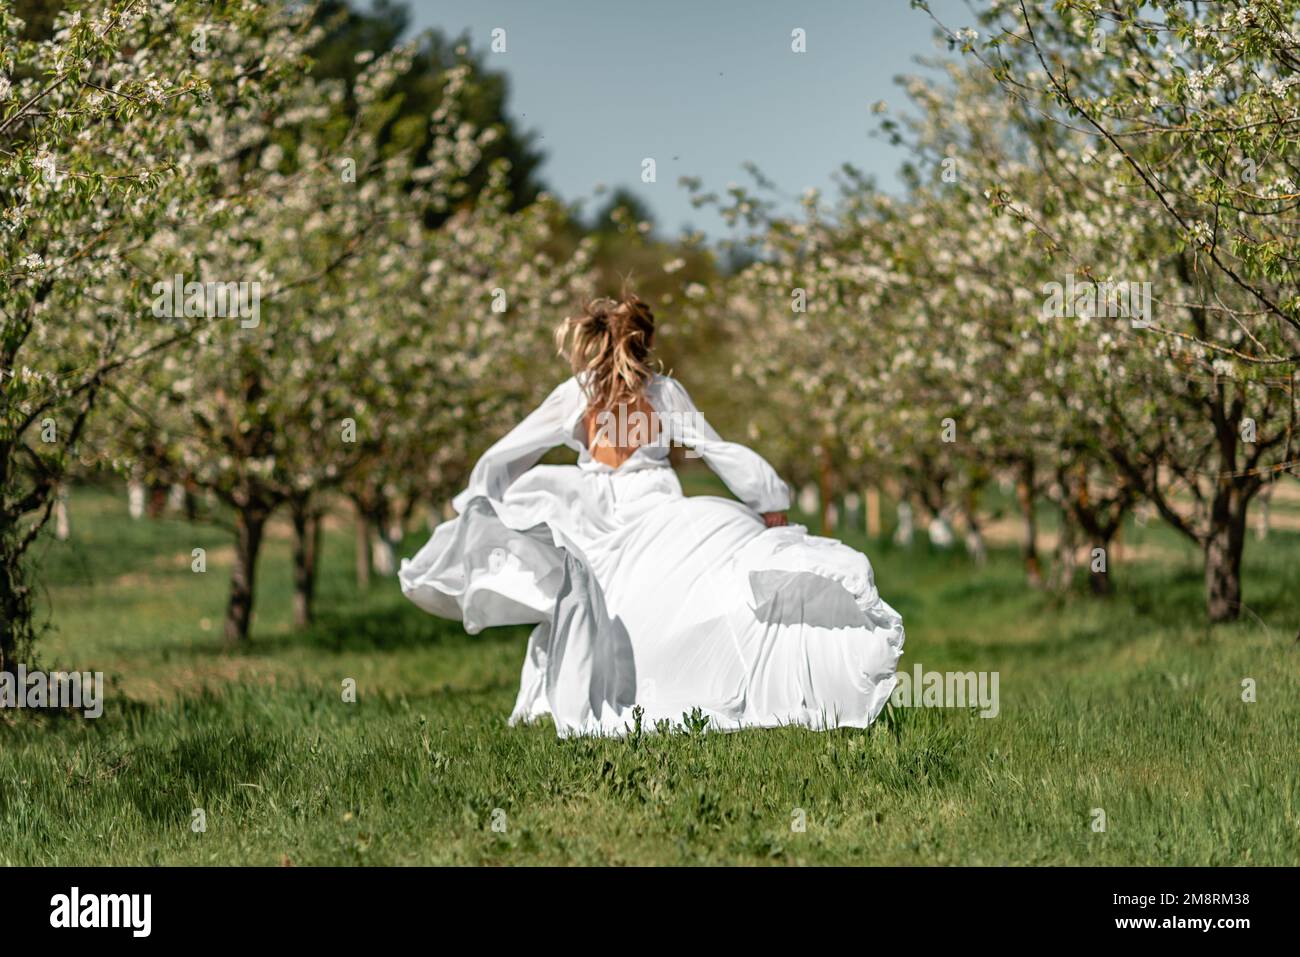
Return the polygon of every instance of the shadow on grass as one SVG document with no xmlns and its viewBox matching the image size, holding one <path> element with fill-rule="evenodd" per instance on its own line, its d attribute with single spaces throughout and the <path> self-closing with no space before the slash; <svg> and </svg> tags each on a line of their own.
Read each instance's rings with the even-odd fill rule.
<svg viewBox="0 0 1300 957">
<path fill-rule="evenodd" d="M 931 642 L 921 662 L 929 669 L 968 667 L 986 669 L 999 664 L 1049 660 L 1068 654 L 1072 660 L 1088 660 L 1089 654 L 1128 643 L 1134 635 L 1129 629 L 1118 630 L 1108 621 L 1085 626 L 1078 625 L 1048 635 L 1040 639 L 1020 641 L 983 640 L 959 637 L 949 637 Z M 907 670 L 909 662 L 905 659 L 900 669 Z"/>
<path fill-rule="evenodd" d="M 328 604 L 318 610 L 313 623 L 307 629 L 254 637 L 249 650 L 255 652 L 306 646 L 334 653 L 371 650 L 385 652 L 439 645 L 454 645 L 468 643 L 524 643 L 531 629 L 527 626 L 490 628 L 477 635 L 469 635 L 460 623 L 427 614 L 403 599 L 399 602 L 379 602 L 363 599 L 343 603 Z"/>
<path fill-rule="evenodd" d="M 458 623 L 435 618 L 411 606 L 390 605 L 382 607 L 367 606 L 361 607 L 336 606 L 321 610 L 310 627 L 301 633 L 287 636 L 286 640 L 295 644 L 306 644 L 330 651 L 369 650 L 385 651 L 444 643 L 464 635 L 463 627 Z"/>
<path fill-rule="evenodd" d="M 254 791 L 263 790 L 262 780 L 271 766 L 285 759 L 283 742 L 278 737 L 247 728 L 233 729 L 219 726 L 199 729 L 188 733 L 175 743 L 137 743 L 130 755 L 130 772 L 121 776 L 122 786 L 130 800 L 145 819 L 156 824 L 175 827 L 189 820 L 195 801 L 242 810 L 251 805 Z"/>
</svg>

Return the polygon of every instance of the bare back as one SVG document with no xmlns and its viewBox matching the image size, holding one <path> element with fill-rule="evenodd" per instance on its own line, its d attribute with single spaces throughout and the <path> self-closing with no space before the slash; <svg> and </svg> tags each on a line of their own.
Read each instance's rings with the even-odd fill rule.
<svg viewBox="0 0 1300 957">
<path fill-rule="evenodd" d="M 587 449 L 593 459 L 614 469 L 621 467 L 640 447 L 655 441 L 659 433 L 660 422 L 653 407 L 642 393 L 631 402 L 619 403 L 607 410 L 588 409 L 584 417 Z"/>
</svg>

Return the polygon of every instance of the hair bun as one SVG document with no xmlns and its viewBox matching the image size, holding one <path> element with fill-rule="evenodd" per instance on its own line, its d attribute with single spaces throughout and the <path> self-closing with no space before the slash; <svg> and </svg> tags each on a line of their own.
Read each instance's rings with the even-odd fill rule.
<svg viewBox="0 0 1300 957">
<path fill-rule="evenodd" d="M 581 375 L 589 406 L 601 409 L 639 393 L 653 376 L 649 355 L 654 329 L 654 316 L 648 305 L 633 293 L 625 292 L 620 300 L 604 297 L 586 301 L 578 315 L 565 319 L 555 332 L 558 351 L 568 357 L 575 373 Z"/>
<path fill-rule="evenodd" d="M 588 303 L 584 311 L 586 317 L 593 328 L 602 331 L 613 327 L 612 319 L 617 315 L 618 304 L 614 300 L 607 298 L 599 298 Z"/>
</svg>

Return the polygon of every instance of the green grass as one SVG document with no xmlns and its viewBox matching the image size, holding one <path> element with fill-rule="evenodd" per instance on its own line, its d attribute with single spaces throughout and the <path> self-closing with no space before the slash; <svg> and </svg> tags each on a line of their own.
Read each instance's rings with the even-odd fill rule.
<svg viewBox="0 0 1300 957">
<path fill-rule="evenodd" d="M 1129 542 L 1157 541 L 1169 560 L 1114 568 L 1119 593 L 1110 600 L 1050 596 L 1024 589 L 1014 553 L 999 551 L 978 570 L 960 555 L 871 546 L 881 591 L 904 615 L 909 629 L 903 668 L 1000 671 L 1001 715 L 993 720 L 954 710 L 899 709 L 867 731 L 773 731 L 558 741 L 549 725 L 507 729 L 527 629 L 503 629 L 473 637 L 408 605 L 390 579 L 359 595 L 351 579 L 351 535 L 345 524 L 326 535 L 318 625 L 299 635 L 288 629 L 289 556 L 283 529 L 273 535 L 262 558 L 254 645 L 247 653 L 225 654 L 219 644 L 230 535 L 212 525 L 128 520 L 122 494 L 83 489 L 73 497 L 74 541 L 40 546 L 53 629 L 39 648 L 43 667 L 106 671 L 109 699 L 101 719 L 0 713 L 0 862 L 12 864 L 685 863 L 798 864 L 1294 864 L 1300 861 L 1300 644 L 1300 535 L 1282 532 L 1248 546 L 1246 588 L 1252 614 L 1233 626 L 1205 627 L 1197 557 L 1157 526 L 1133 531 Z M 209 549 L 208 573 L 189 571 L 190 548 Z M 1242 703 L 1241 681 L 1254 678 L 1259 700 Z M 341 700 L 346 677 L 357 681 L 358 703 Z M 189 829 L 195 807 L 206 811 L 206 833 Z M 1093 808 L 1106 812 L 1106 832 L 1091 830 Z M 800 810 L 807 830 L 791 829 Z"/>
</svg>

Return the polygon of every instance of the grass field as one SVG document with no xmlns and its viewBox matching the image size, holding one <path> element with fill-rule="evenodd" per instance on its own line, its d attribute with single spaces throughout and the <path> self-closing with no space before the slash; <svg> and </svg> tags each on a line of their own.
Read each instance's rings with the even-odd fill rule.
<svg viewBox="0 0 1300 957">
<path fill-rule="evenodd" d="M 359 595 L 352 580 L 350 528 L 326 535 L 318 623 L 305 634 L 289 630 L 290 542 L 279 528 L 262 555 L 254 646 L 235 655 L 219 648 L 231 536 L 219 528 L 171 519 L 130 521 L 119 493 L 83 489 L 72 499 L 73 540 L 39 547 L 52 630 L 40 645 L 41 667 L 105 671 L 108 701 L 102 719 L 0 713 L 0 862 L 8 864 L 695 864 L 1297 864 L 1300 853 L 1300 533 L 1278 532 L 1248 545 L 1245 620 L 1210 630 L 1204 623 L 1198 557 L 1160 527 L 1131 528 L 1127 544 L 1159 546 L 1163 561 L 1114 567 L 1117 596 L 1055 598 L 1025 589 L 1014 553 L 998 551 L 978 570 L 963 555 L 871 546 L 879 586 L 908 624 L 904 669 L 999 671 L 1002 713 L 994 720 L 957 710 L 896 709 L 867 731 L 769 731 L 557 741 L 551 726 L 507 729 L 527 629 L 506 629 L 471 637 L 407 604 L 390 578 Z M 208 548 L 208 572 L 190 572 L 190 549 Z M 357 682 L 358 702 L 345 704 L 340 688 L 347 677 Z M 1258 701 L 1242 702 L 1242 679 L 1256 680 Z M 206 813 L 206 832 L 189 827 L 196 807 Z M 1092 830 L 1096 808 L 1105 809 L 1106 831 Z"/>
</svg>

